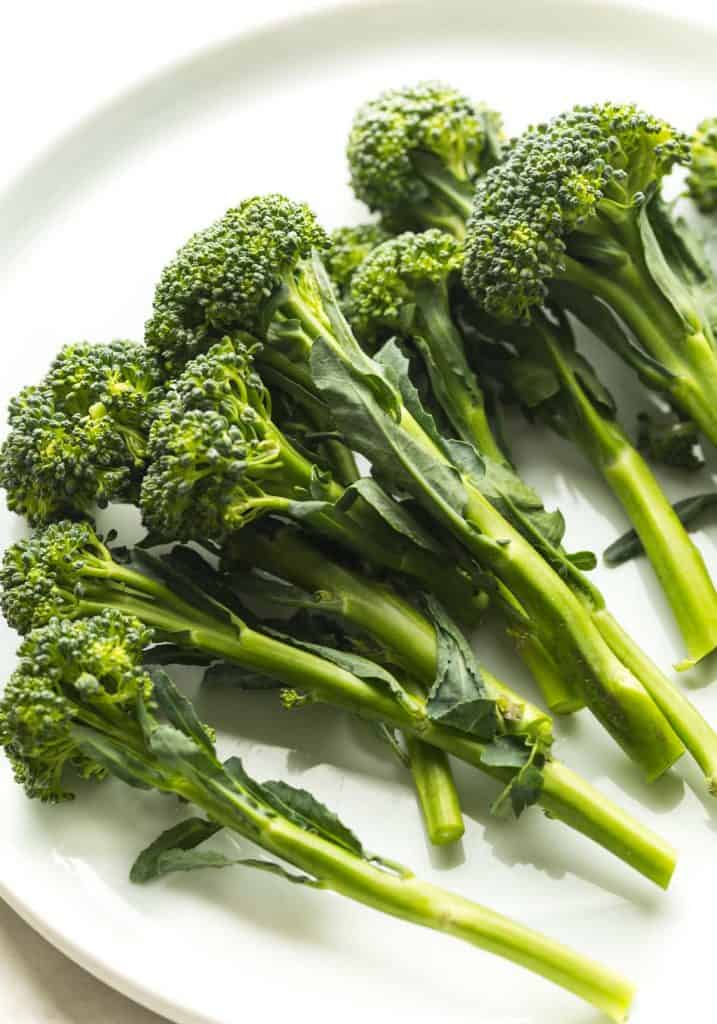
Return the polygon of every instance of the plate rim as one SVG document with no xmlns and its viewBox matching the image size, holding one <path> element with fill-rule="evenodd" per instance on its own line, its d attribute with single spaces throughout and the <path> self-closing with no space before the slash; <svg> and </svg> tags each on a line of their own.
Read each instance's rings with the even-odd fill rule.
<svg viewBox="0 0 717 1024">
<path fill-rule="evenodd" d="M 239 42 L 248 43 L 281 31 L 291 31 L 305 23 L 320 22 L 327 14 L 370 15 L 372 8 L 430 6 L 432 0 L 320 0 L 303 8 L 269 15 L 261 21 L 244 28 L 236 27 L 212 40 L 161 62 L 157 67 L 126 84 L 48 139 L 26 162 L 22 162 L 0 190 L 0 203 L 4 203 L 22 181 L 53 159 L 53 154 L 64 149 L 96 123 L 166 77 L 180 75 L 199 58 L 205 58 Z M 113 967 L 111 959 L 92 952 L 43 918 L 39 907 L 12 888 L 0 877 L 0 898 L 23 921 L 60 953 L 101 982 L 137 1004 L 178 1024 L 220 1024 L 219 1019 L 185 1007 L 163 993 L 161 989 Z M 637 0 L 509 0 L 513 5 L 544 3 L 573 16 L 578 6 L 591 10 L 592 16 L 620 11 L 661 23 L 666 30 L 671 24 L 686 29 L 700 29 L 717 40 L 717 25 L 694 10 L 679 11 L 653 10 Z M 461 5 L 475 9 L 469 0 L 453 0 Z"/>
</svg>

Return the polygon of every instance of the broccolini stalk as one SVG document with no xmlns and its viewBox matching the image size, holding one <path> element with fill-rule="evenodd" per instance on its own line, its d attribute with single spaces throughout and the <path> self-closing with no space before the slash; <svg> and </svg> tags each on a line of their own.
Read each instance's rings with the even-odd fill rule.
<svg viewBox="0 0 717 1024">
<path fill-rule="evenodd" d="M 63 347 L 40 385 L 27 387 L 11 400 L 9 408 L 10 431 L 0 451 L 0 485 L 5 489 L 9 509 L 24 516 L 34 525 L 67 515 L 88 512 L 111 501 L 135 501 L 145 461 L 151 394 L 159 379 L 150 353 L 145 346 L 128 341 L 118 341 L 101 346 L 82 342 Z"/>
<path fill-rule="evenodd" d="M 285 686 L 287 705 L 296 698 L 317 700 L 405 732 L 476 767 L 501 781 L 516 812 L 537 801 L 551 814 L 597 842 L 658 884 L 666 887 L 674 867 L 674 853 L 665 843 L 627 816 L 594 789 L 524 739 L 503 734 L 502 715 L 476 675 L 470 700 L 457 699 L 441 687 L 429 701 L 408 690 L 384 669 L 354 654 L 296 641 L 289 642 L 255 630 L 226 605 L 174 571 L 167 562 L 153 558 L 150 564 L 169 584 L 114 561 L 87 523 L 53 524 L 32 540 L 20 542 L 6 552 L 3 570 L 3 611 L 9 623 L 23 633 L 49 623 L 71 635 L 72 622 L 108 613 L 130 615 L 155 631 L 155 639 L 170 645 L 169 659 L 184 654 L 236 664 L 239 683 L 242 671 Z M 162 646 L 146 658 L 168 657 Z"/>
<path fill-rule="evenodd" d="M 615 403 L 589 363 L 576 352 L 571 330 L 565 319 L 552 320 L 542 313 L 533 315 L 532 326 L 501 326 L 495 322 L 485 321 L 486 334 L 507 343 L 513 354 L 492 364 L 531 418 L 543 421 L 562 436 L 576 444 L 609 485 L 627 513 L 652 564 L 684 638 L 688 657 L 679 667 L 687 668 L 717 647 L 717 594 L 701 555 L 650 470 L 617 423 Z"/>
<path fill-rule="evenodd" d="M 501 165 L 490 170 L 477 184 L 464 271 L 465 284 L 483 308 L 502 321 L 520 320 L 551 298 L 580 317 L 585 294 L 593 296 L 615 311 L 633 335 L 611 332 L 603 336 L 600 323 L 593 325 L 597 333 L 636 371 L 647 386 L 667 395 L 671 403 L 696 423 L 711 441 L 717 444 L 717 349 L 712 325 L 716 284 L 696 239 L 671 219 L 658 191 L 662 180 L 676 165 L 686 165 L 690 158 L 689 139 L 670 125 L 629 105 L 607 104 L 576 108 L 528 131 L 512 143 Z"/>
<path fill-rule="evenodd" d="M 687 179 L 688 193 L 702 213 L 710 214 L 717 210 L 717 118 L 707 118 L 700 123 L 691 142 L 691 160 L 689 173 Z"/>
<path fill-rule="evenodd" d="M 249 776 L 238 758 L 220 762 L 211 733 L 162 670 L 145 670 L 141 660 L 148 633 L 140 622 L 109 610 L 98 617 L 74 623 L 54 622 L 28 636 L 20 649 L 21 660 L 0 704 L 0 741 L 28 795 L 51 801 L 70 796 L 63 788 L 66 765 L 95 780 L 110 773 L 129 785 L 175 795 L 197 807 L 207 818 L 190 818 L 165 833 L 136 860 L 130 877 L 141 882 L 175 869 L 233 863 L 219 852 L 197 849 L 222 827 L 259 845 L 272 859 L 240 859 L 236 863 L 273 872 L 292 881 L 335 892 L 380 911 L 455 936 L 526 967 L 594 1004 L 616 1021 L 624 1020 L 632 998 L 632 987 L 618 975 L 544 937 L 463 898 L 416 879 L 409 870 L 367 852 L 353 832 L 308 793 L 281 782 L 259 783 Z"/>
<path fill-rule="evenodd" d="M 473 184 L 477 176 L 501 159 L 502 129 L 500 116 L 483 105 L 474 103 L 446 84 L 438 82 L 422 82 L 415 86 L 386 91 L 360 108 L 353 122 L 347 149 L 352 185 L 356 196 L 400 230 L 438 227 L 461 238 L 471 207 Z"/>
<path fill-rule="evenodd" d="M 423 411 L 410 412 L 415 398 L 398 394 L 406 379 L 389 380 L 390 371 L 362 351 L 340 310 L 317 252 L 329 243 L 308 207 L 274 194 L 247 200 L 205 233 L 202 251 L 198 235 L 178 256 L 172 269 L 168 268 L 156 307 L 164 338 L 157 338 L 157 326 L 147 333 L 169 353 L 187 342 L 183 323 L 197 324 L 214 294 L 228 295 L 230 316 L 265 336 L 269 345 L 276 345 L 285 328 L 294 346 L 302 346 L 317 388 L 322 392 L 336 422 L 356 449 L 368 458 L 380 480 L 390 480 L 396 491 L 411 493 L 438 526 L 455 537 L 466 552 L 503 583 L 523 607 L 545 647 L 607 729 L 652 779 L 662 773 L 684 752 L 681 743 L 634 676 L 616 658 L 591 621 L 589 609 L 565 582 L 566 578 L 600 604 L 586 580 L 555 543 L 557 526 L 562 533 L 562 519 L 548 517 L 533 493 L 519 487 L 512 476 L 508 487 L 495 463 L 482 462 L 471 447 L 433 436 Z M 218 458 L 242 471 L 247 456 L 243 446 Z M 176 424 L 189 424 L 190 414 L 175 413 Z M 187 279 L 195 283 L 194 288 L 171 287 Z M 211 261 L 212 275 L 205 274 L 205 261 Z M 214 263 L 221 258 L 224 278 Z M 226 238 L 226 245 L 208 244 Z M 158 506 L 164 500 L 157 487 Z"/>
<path fill-rule="evenodd" d="M 426 365 L 435 397 L 459 438 L 475 446 L 477 451 L 500 463 L 507 462 L 494 437 L 487 418 L 484 396 L 477 377 L 468 364 L 463 339 L 452 317 L 450 305 L 450 286 L 460 274 L 463 263 L 463 246 L 453 237 L 435 228 L 419 234 L 406 232 L 377 246 L 366 258 L 352 279 L 351 296 L 352 325 L 357 326 L 362 336 L 387 330 L 411 341 L 419 351 Z"/>
<path fill-rule="evenodd" d="M 250 526 L 233 535 L 224 552 L 224 563 L 228 571 L 228 583 L 246 598 L 253 593 L 269 605 L 273 602 L 281 607 L 335 619 L 346 627 L 358 630 L 377 648 L 373 655 L 385 664 L 396 666 L 420 683 L 425 692 L 430 692 L 438 675 L 440 656 L 455 657 L 455 642 L 463 644 L 456 628 L 429 598 L 424 614 L 391 587 L 351 570 L 318 546 L 302 531 L 294 525 L 264 521 Z M 549 715 L 521 697 L 481 665 L 480 670 L 489 696 L 498 706 L 507 733 L 525 736 L 548 747 L 552 740 L 552 724 Z M 285 594 L 265 586 L 255 591 L 244 567 L 259 569 L 295 586 Z"/>
<path fill-rule="evenodd" d="M 434 539 L 368 480 L 346 489 L 320 470 L 290 443 L 271 419 L 271 398 L 254 368 L 251 350 L 227 338 L 190 362 L 178 379 L 169 386 L 165 402 L 158 406 L 149 441 L 150 464 L 144 478 L 140 500 L 144 520 L 152 534 L 168 540 L 193 540 L 220 543 L 257 517 L 273 512 L 298 519 L 329 539 L 349 548 L 378 568 L 411 575 L 451 606 L 478 612 L 488 601 L 470 577 L 458 569 L 446 569 L 444 553 Z"/>
</svg>

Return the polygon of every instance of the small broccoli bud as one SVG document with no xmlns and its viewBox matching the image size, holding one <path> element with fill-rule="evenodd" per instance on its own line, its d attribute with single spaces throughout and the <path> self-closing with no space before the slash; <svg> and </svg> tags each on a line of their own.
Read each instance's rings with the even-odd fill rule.
<svg viewBox="0 0 717 1024">
<path fill-rule="evenodd" d="M 116 732 L 136 733 L 134 720 L 138 698 L 149 699 L 152 688 L 151 680 L 142 666 L 142 652 L 152 639 L 152 633 L 138 621 L 108 609 L 98 616 L 77 622 L 55 620 L 26 636 L 19 651 L 20 663 L 6 687 L 0 702 L 0 744 L 4 747 L 17 781 L 23 785 L 28 796 L 52 803 L 73 797 L 64 787 L 64 771 L 68 767 L 83 779 L 101 780 L 106 774 L 104 767 L 83 752 L 73 731 L 75 724 L 91 723 L 96 730 L 104 721 Z"/>
<path fill-rule="evenodd" d="M 294 452 L 271 420 L 270 397 L 253 367 L 250 349 L 225 339 L 189 363 L 184 372 L 173 385 L 154 422 L 150 437 L 150 465 L 142 485 L 141 506 L 145 523 L 151 531 L 169 539 L 219 539 L 275 506 L 283 510 L 286 500 L 301 496 L 310 482 L 312 466 Z"/>
<path fill-rule="evenodd" d="M 331 246 L 325 256 L 324 263 L 339 295 L 346 298 L 353 276 L 366 258 L 375 248 L 390 238 L 390 233 L 379 223 L 366 223 L 361 225 L 341 227 L 332 232 L 330 238 Z"/>
<path fill-rule="evenodd" d="M 629 219 L 676 163 L 686 163 L 689 157 L 688 138 L 664 122 L 630 105 L 607 104 L 576 108 L 546 123 L 534 126 L 512 142 L 503 161 L 477 182 L 473 210 L 467 230 L 464 282 L 484 310 L 503 321 L 529 319 L 532 310 L 544 304 L 550 280 L 565 274 L 568 259 L 620 264 L 626 257 L 619 244 L 609 239 L 611 224 Z"/>
<path fill-rule="evenodd" d="M 701 211 L 706 214 L 713 213 L 717 208 L 717 118 L 709 118 L 699 124 L 691 145 L 691 163 L 687 183 L 689 194 Z"/>
<path fill-rule="evenodd" d="M 9 403 L 10 432 L 0 452 L 0 484 L 6 491 L 8 507 L 37 525 L 70 513 L 86 513 L 95 505 L 135 499 L 144 461 L 152 392 L 158 380 L 147 349 L 129 341 L 96 346 L 85 342 L 67 346 L 60 352 L 41 385 L 26 388 Z"/>
<path fill-rule="evenodd" d="M 44 625 L 54 618 L 68 619 L 77 616 L 88 580 L 105 576 L 112 564 L 111 555 L 88 522 L 61 521 L 51 524 L 28 539 L 24 539 L 9 547 L 4 553 L 0 577 L 1 592 L 0 603 L 7 622 L 23 635 L 36 627 Z"/>
<path fill-rule="evenodd" d="M 190 238 L 164 270 L 155 292 L 153 317 L 146 323 L 145 340 L 156 353 L 166 372 L 173 373 L 224 335 L 246 330 L 263 337 L 279 292 L 295 272 L 298 264 L 314 251 L 328 248 L 328 237 L 308 207 L 277 194 L 270 194 L 245 200 L 209 227 Z"/>
<path fill-rule="evenodd" d="M 454 237 L 435 228 L 420 234 L 406 232 L 381 244 L 369 255 L 354 276 L 350 296 L 353 314 L 362 333 L 378 333 L 382 327 L 401 333 L 411 332 L 419 306 L 418 297 L 423 290 L 430 289 L 432 298 L 437 290 L 445 295 L 451 275 L 461 272 L 463 260 L 463 247 Z"/>
<path fill-rule="evenodd" d="M 461 215 L 470 201 L 470 186 L 477 177 L 500 158 L 501 124 L 499 115 L 472 101 L 442 82 L 424 82 L 412 87 L 386 91 L 360 108 L 353 122 L 347 152 L 354 193 L 373 210 L 379 211 L 397 226 L 410 227 L 447 226 L 451 213 Z"/>
</svg>

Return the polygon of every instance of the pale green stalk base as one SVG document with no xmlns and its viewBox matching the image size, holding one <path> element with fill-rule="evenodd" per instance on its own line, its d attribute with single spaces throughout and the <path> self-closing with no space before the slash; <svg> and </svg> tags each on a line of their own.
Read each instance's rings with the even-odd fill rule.
<svg viewBox="0 0 717 1024">
<path fill-rule="evenodd" d="M 406 740 L 411 772 L 423 815 L 427 834 L 431 843 L 435 845 L 446 845 L 457 841 L 463 836 L 465 829 L 458 795 L 447 755 L 442 751 L 408 734 Z"/>
<path fill-rule="evenodd" d="M 593 620 L 615 653 L 638 677 L 654 701 L 659 707 L 705 775 L 710 792 L 717 795 L 717 734 L 692 704 L 659 669 L 627 634 L 605 608 L 593 613 Z"/>
</svg>

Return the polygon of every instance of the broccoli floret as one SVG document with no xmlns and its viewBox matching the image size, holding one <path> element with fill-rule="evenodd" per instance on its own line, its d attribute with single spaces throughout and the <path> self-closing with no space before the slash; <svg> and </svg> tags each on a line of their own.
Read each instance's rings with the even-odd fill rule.
<svg viewBox="0 0 717 1024">
<path fill-rule="evenodd" d="M 691 145 L 691 159 L 690 170 L 687 180 L 689 194 L 701 211 L 706 214 L 713 213 L 717 208 L 717 118 L 709 118 L 699 124 Z"/>
<path fill-rule="evenodd" d="M 329 239 L 306 204 L 292 202 L 277 193 L 247 199 L 208 228 L 195 234 L 178 252 L 173 261 L 164 269 L 155 293 L 152 318 L 147 322 L 145 336 L 147 344 L 153 348 L 168 373 L 173 374 L 197 354 L 207 349 L 222 336 L 242 330 L 255 332 L 262 338 L 273 309 L 286 298 L 290 301 L 294 292 L 301 294 L 312 286 L 301 273 L 302 261 L 309 258 L 313 249 L 327 249 Z"/>
<path fill-rule="evenodd" d="M 473 181 L 500 159 L 502 136 L 500 116 L 482 105 L 476 104 L 446 84 L 439 82 L 425 82 L 411 87 L 386 91 L 360 108 L 353 123 L 347 149 L 352 186 L 357 197 L 399 229 L 440 227 L 462 237 L 464 222 L 470 211 Z"/>
<path fill-rule="evenodd" d="M 141 663 L 142 653 L 153 637 L 142 623 L 110 609 L 96 616 L 76 623 L 55 618 L 26 637 L 19 650 L 20 661 L 0 699 L 0 745 L 4 746 L 17 781 L 24 786 L 28 796 L 48 802 L 55 802 L 73 797 L 64 784 L 65 769 L 70 768 L 83 779 L 100 780 L 106 775 L 105 766 L 83 750 L 74 730 L 78 724 L 96 728 L 105 726 L 107 732 L 139 736 L 134 720 L 138 698 L 149 699 L 152 683 Z"/>
<path fill-rule="evenodd" d="M 331 233 L 329 250 L 325 254 L 325 265 L 333 284 L 342 300 L 346 299 L 353 276 L 371 251 L 390 238 L 390 232 L 379 223 L 367 223 L 358 225 L 338 228 Z"/>
<path fill-rule="evenodd" d="M 602 332 L 604 317 L 594 317 L 589 325 L 635 369 L 648 386 L 668 393 L 674 405 L 695 421 L 713 441 L 717 441 L 717 351 L 708 312 L 716 284 L 694 238 L 688 236 L 686 227 L 674 223 L 659 193 L 661 181 L 675 165 L 689 162 L 689 138 L 666 123 L 630 106 L 607 104 L 576 108 L 528 131 L 511 144 L 504 161 L 477 182 L 474 208 L 468 228 L 463 279 L 470 293 L 487 312 L 503 322 L 527 321 L 548 299 L 580 316 L 587 296 L 602 301 L 628 326 L 633 338 L 614 330 Z"/>
<path fill-rule="evenodd" d="M 430 229 L 420 234 L 406 232 L 382 244 L 370 254 L 354 276 L 350 296 L 353 317 L 362 336 L 381 340 L 382 335 L 390 333 L 412 341 L 423 357 L 436 399 L 458 437 L 474 445 L 482 453 L 502 463 L 506 460 L 492 433 L 486 414 L 483 392 L 477 378 L 467 362 L 463 338 L 452 317 L 451 293 L 454 283 L 459 283 L 463 259 L 463 246 L 455 237 L 437 229 Z"/>
<path fill-rule="evenodd" d="M 158 380 L 150 354 L 145 347 L 128 341 L 120 341 L 105 345 L 94 345 L 84 342 L 65 346 L 40 384 L 26 388 L 10 401 L 8 417 L 11 429 L 0 453 L 0 486 L 5 488 L 8 508 L 27 517 L 32 524 L 40 524 L 63 515 L 88 512 L 95 505 L 104 506 L 110 501 L 135 500 L 144 464 L 152 394 Z"/>
<path fill-rule="evenodd" d="M 226 338 L 189 363 L 173 385 L 159 411 L 150 433 L 150 464 L 142 485 L 141 506 L 145 523 L 152 532 L 167 538 L 221 541 L 252 518 L 270 511 L 288 511 L 291 501 L 309 497 L 315 475 L 313 466 L 290 445 L 271 419 L 271 398 L 253 366 L 251 350 Z"/>
</svg>

